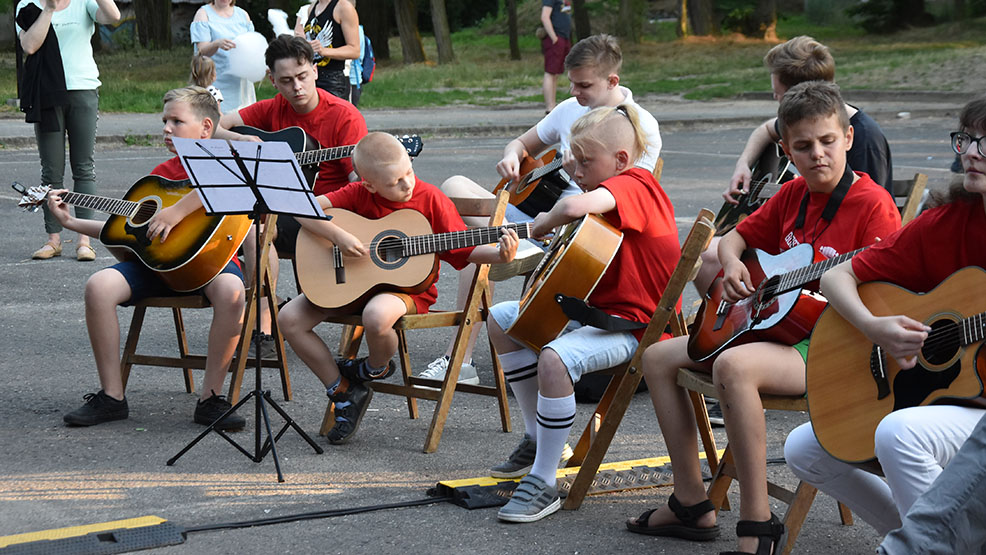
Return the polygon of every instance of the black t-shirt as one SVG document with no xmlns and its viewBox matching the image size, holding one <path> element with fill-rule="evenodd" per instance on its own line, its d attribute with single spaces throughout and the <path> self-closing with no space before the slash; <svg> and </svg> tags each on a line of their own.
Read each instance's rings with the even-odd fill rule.
<svg viewBox="0 0 986 555">
<path fill-rule="evenodd" d="M 571 34 L 571 0 L 542 0 L 542 7 L 552 7 L 550 19 L 556 35 L 570 40 Z"/>
<path fill-rule="evenodd" d="M 323 47 L 339 48 L 346 44 L 341 24 L 337 23 L 333 18 L 333 12 L 339 0 L 332 0 L 324 10 L 316 15 L 315 11 L 316 3 L 310 4 L 309 15 L 304 27 L 305 37 L 308 41 L 318 39 Z M 346 61 L 339 59 L 323 58 L 316 53 L 314 61 L 320 72 L 324 70 L 343 71 Z"/>
</svg>

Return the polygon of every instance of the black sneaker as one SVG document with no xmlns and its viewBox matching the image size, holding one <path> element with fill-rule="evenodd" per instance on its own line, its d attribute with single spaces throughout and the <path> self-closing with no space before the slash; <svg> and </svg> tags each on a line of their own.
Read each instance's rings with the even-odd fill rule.
<svg viewBox="0 0 986 555">
<path fill-rule="evenodd" d="M 339 358 L 335 359 L 340 373 L 344 377 L 351 383 L 361 383 L 370 381 L 360 375 L 359 370 L 361 365 L 368 357 L 353 359 L 343 359 Z M 389 360 L 385 371 L 378 375 L 369 377 L 370 380 L 379 380 L 388 378 L 396 371 L 396 365 L 393 360 Z"/>
<path fill-rule="evenodd" d="M 213 395 L 205 400 L 197 402 L 194 414 L 194 422 L 199 424 L 210 425 L 222 416 L 226 412 L 233 406 L 221 395 L 216 395 L 213 390 Z M 231 430 L 240 429 L 244 427 L 246 423 L 245 418 L 235 413 L 227 415 L 221 422 L 216 424 L 215 428 L 225 430 Z"/>
<path fill-rule="evenodd" d="M 347 391 L 330 395 L 330 399 L 337 404 L 335 408 L 335 425 L 327 434 L 328 441 L 332 444 L 342 444 L 348 442 L 355 433 L 359 426 L 373 395 L 373 391 L 361 382 L 350 381 Z M 344 407 L 340 408 L 338 403 L 347 403 Z"/>
<path fill-rule="evenodd" d="M 707 412 L 711 426 L 724 427 L 724 420 L 720 404 L 717 400 L 716 402 L 707 405 Z"/>
<path fill-rule="evenodd" d="M 260 337 L 261 359 L 272 359 L 276 358 L 276 340 L 272 335 L 260 332 Z M 253 338 L 250 343 L 249 354 L 250 357 L 256 357 L 256 343 L 255 339 L 258 333 L 255 329 Z"/>
<path fill-rule="evenodd" d="M 128 418 L 128 404 L 126 398 L 122 400 L 117 400 L 109 396 L 101 390 L 97 393 L 84 395 L 85 405 L 63 416 L 63 421 L 67 424 L 77 426 L 91 426 L 106 422 Z"/>
</svg>

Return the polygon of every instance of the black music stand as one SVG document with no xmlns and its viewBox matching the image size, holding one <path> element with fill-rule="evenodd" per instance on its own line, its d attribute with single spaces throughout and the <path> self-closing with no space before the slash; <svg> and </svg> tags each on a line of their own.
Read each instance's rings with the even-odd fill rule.
<svg viewBox="0 0 986 555">
<path fill-rule="evenodd" d="M 215 215 L 248 214 L 254 221 L 257 259 L 255 265 L 256 330 L 260 329 L 262 267 L 267 261 L 261 260 L 260 219 L 261 214 L 279 214 L 327 220 L 305 179 L 294 154 L 285 142 L 244 142 L 209 139 L 189 139 L 173 138 L 174 144 L 182 163 L 208 214 Z M 261 385 L 260 334 L 256 332 L 253 337 L 255 348 L 255 388 L 208 427 L 166 463 L 170 467 L 185 453 L 211 432 L 215 432 L 249 458 L 258 463 L 263 460 L 268 451 L 272 454 L 279 483 L 284 481 L 275 444 L 289 428 L 293 428 L 319 455 L 324 452 L 271 397 L 269 390 L 263 390 Z M 216 428 L 217 423 L 240 408 L 251 398 L 255 399 L 255 449 L 253 455 L 235 441 L 223 430 Z M 287 421 L 276 435 L 272 431 L 266 402 Z M 267 433 L 267 439 L 261 444 L 261 418 Z"/>
</svg>

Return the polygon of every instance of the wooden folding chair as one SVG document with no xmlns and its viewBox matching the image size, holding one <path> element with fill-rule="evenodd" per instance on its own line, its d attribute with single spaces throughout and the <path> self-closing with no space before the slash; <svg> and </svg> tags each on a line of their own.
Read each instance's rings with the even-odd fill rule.
<svg viewBox="0 0 986 555">
<path fill-rule="evenodd" d="M 124 390 L 127 385 L 132 367 L 136 365 L 179 368 L 183 371 L 186 392 L 193 393 L 195 389 L 192 369 L 205 369 L 206 356 L 189 352 L 182 309 L 204 309 L 212 306 L 202 294 L 185 294 L 175 296 L 146 298 L 134 304 L 134 309 L 121 360 L 121 374 Z M 179 350 L 178 357 L 142 354 L 136 352 L 148 308 L 169 308 L 172 312 Z M 239 395 L 239 387 L 245 365 L 254 363 L 254 359 L 246 357 L 254 322 L 253 317 L 246 317 L 244 322 L 236 353 L 230 367 L 233 373 L 229 393 L 229 400 L 235 404 Z M 278 358 L 261 361 L 264 367 L 279 368 L 285 398 L 290 400 L 291 394 L 289 377 L 284 355 L 283 341 L 278 332 Z M 246 300 L 247 314 L 256 309 L 252 289 L 248 286 Z M 265 283 L 269 285 L 269 275 L 265 275 Z M 247 283 L 251 283 L 251 276 L 245 276 Z"/>
<path fill-rule="evenodd" d="M 928 176 L 917 172 L 911 180 L 893 180 L 893 194 L 895 202 L 901 214 L 902 226 L 911 221 L 917 214 L 917 210 L 920 204 L 927 186 Z"/>
<path fill-rule="evenodd" d="M 464 308 L 458 311 L 432 311 L 426 314 L 405 315 L 395 323 L 399 344 L 398 350 L 403 383 L 397 384 L 380 381 L 369 382 L 375 392 L 404 396 L 407 400 L 410 418 L 418 418 L 417 398 L 437 401 L 422 451 L 429 453 L 436 451 L 446 422 L 453 395 L 456 391 L 493 397 L 497 399 L 502 429 L 505 433 L 510 431 L 510 420 L 505 381 L 498 359 L 492 355 L 494 386 L 461 384 L 457 382 L 465 354 L 465 349 L 474 326 L 486 320 L 491 301 L 488 278 L 489 264 L 480 264 L 477 268 Z M 406 331 L 453 326 L 457 329 L 447 372 L 443 381 L 420 378 L 412 374 Z M 491 215 L 489 226 L 496 226 L 502 222 L 509 195 L 504 191 L 495 199 L 452 199 L 461 215 Z M 355 333 L 351 336 L 344 332 L 340 355 L 345 358 L 354 358 L 358 349 L 361 329 L 360 316 L 348 316 L 330 317 L 325 321 L 352 326 Z M 333 404 L 329 401 L 319 434 L 324 436 L 334 424 Z"/>
<path fill-rule="evenodd" d="M 640 360 L 646 348 L 658 341 L 670 323 L 674 335 L 684 334 L 683 323 L 677 311 L 677 304 L 687 283 L 692 280 L 700 264 L 700 254 L 707 248 L 714 233 L 713 212 L 702 208 L 683 245 L 681 256 L 639 345 L 632 358 L 627 363 L 602 372 L 612 373 L 613 377 L 582 434 L 571 459 L 567 463 L 568 467 L 581 466 L 564 503 L 564 509 L 578 509 L 584 499 L 622 419 L 643 376 L 640 366 Z"/>
</svg>

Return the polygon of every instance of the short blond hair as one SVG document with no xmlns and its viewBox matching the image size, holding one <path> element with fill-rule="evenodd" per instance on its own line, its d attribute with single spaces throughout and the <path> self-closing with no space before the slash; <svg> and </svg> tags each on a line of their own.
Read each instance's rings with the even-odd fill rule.
<svg viewBox="0 0 986 555">
<path fill-rule="evenodd" d="M 189 84 L 201 87 L 207 87 L 213 84 L 217 75 L 214 61 L 209 57 L 198 54 L 193 56 L 191 61 L 190 68 Z"/>
<path fill-rule="evenodd" d="M 791 39 L 772 48 L 764 57 L 764 63 L 781 84 L 788 88 L 807 81 L 835 81 L 835 62 L 828 48 L 811 37 L 803 35 Z"/>
<path fill-rule="evenodd" d="M 211 120 L 213 124 L 213 129 L 219 125 L 220 114 L 218 104 L 212 94 L 205 88 L 193 85 L 185 87 L 169 90 L 164 96 L 162 105 L 166 105 L 170 102 L 179 102 L 187 104 L 195 115 L 203 121 L 207 118 Z"/>
<path fill-rule="evenodd" d="M 628 148 L 631 156 L 630 165 L 634 164 L 648 148 L 648 138 L 641 125 L 637 109 L 632 104 L 622 104 L 616 107 L 598 107 L 583 115 L 572 125 L 570 135 L 570 147 L 573 154 L 579 157 L 590 144 L 612 148 Z M 619 127 L 625 120 L 629 125 L 629 129 Z"/>
<path fill-rule="evenodd" d="M 586 38 L 576 43 L 565 58 L 564 64 L 565 70 L 570 70 L 588 67 L 596 68 L 601 75 L 606 75 L 618 73 L 622 64 L 622 53 L 617 39 L 611 35 L 605 34 L 598 34 Z"/>
<path fill-rule="evenodd" d="M 380 132 L 370 132 L 357 143 L 352 155 L 352 161 L 354 168 L 361 178 L 374 184 L 372 179 L 368 179 L 368 175 L 377 175 L 377 169 L 394 165 L 409 157 L 406 148 L 391 134 Z"/>
</svg>

